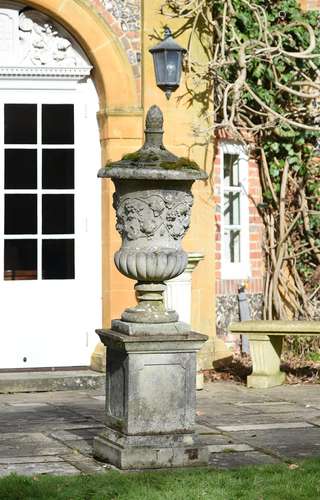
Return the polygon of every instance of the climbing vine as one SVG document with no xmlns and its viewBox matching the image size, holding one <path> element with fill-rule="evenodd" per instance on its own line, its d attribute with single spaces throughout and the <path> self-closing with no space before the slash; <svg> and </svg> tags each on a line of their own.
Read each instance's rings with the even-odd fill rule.
<svg viewBox="0 0 320 500">
<path fill-rule="evenodd" d="M 320 127 L 320 20 L 318 12 L 303 12 L 296 0 L 166 0 L 161 11 L 166 18 L 177 17 L 185 21 L 181 31 L 188 31 L 189 36 L 186 66 L 188 91 L 184 97 L 189 100 L 203 102 L 203 114 L 212 118 L 210 127 L 205 130 L 197 130 L 198 134 L 209 134 L 213 138 L 223 134 L 242 143 L 259 164 L 264 203 L 258 206 L 266 230 L 265 249 L 267 271 L 265 280 L 264 313 L 265 319 L 314 318 L 316 314 L 314 305 L 320 294 L 320 153 L 319 149 Z M 208 63 L 201 61 L 196 56 L 195 44 L 202 47 Z M 213 44 L 203 43 L 203 33 L 210 36 Z"/>
</svg>

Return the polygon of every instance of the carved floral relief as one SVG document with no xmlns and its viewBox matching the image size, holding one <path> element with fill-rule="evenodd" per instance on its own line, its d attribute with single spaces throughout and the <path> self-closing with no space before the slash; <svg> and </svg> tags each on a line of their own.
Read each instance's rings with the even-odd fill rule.
<svg viewBox="0 0 320 500">
<path fill-rule="evenodd" d="M 127 197 L 120 199 L 118 195 L 114 193 L 114 201 L 113 206 L 116 211 L 117 217 L 116 230 L 125 238 L 129 240 L 135 240 L 139 238 L 146 238 L 150 239 L 157 234 L 164 236 L 166 232 L 175 240 L 179 240 L 183 237 L 190 225 L 190 215 L 193 202 L 193 197 L 191 193 L 171 193 L 152 194 L 143 198 L 134 197 L 136 198 Z"/>
</svg>

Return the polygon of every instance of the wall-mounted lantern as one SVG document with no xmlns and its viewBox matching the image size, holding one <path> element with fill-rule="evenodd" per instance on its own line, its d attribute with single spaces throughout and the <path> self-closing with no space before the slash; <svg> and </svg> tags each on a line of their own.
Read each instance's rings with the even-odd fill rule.
<svg viewBox="0 0 320 500">
<path fill-rule="evenodd" d="M 174 41 L 170 28 L 165 28 L 164 35 L 164 40 L 149 50 L 153 57 L 155 72 L 157 86 L 165 92 L 167 99 L 170 99 L 171 93 L 175 91 L 179 87 L 180 83 L 183 57 L 187 51 L 177 43 Z"/>
</svg>

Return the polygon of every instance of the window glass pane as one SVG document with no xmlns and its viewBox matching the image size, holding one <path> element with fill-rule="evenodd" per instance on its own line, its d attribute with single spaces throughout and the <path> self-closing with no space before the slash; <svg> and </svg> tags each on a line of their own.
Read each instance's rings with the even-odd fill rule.
<svg viewBox="0 0 320 500">
<path fill-rule="evenodd" d="M 5 144 L 37 144 L 37 104 L 5 104 L 4 111 L 5 135 Z"/>
<path fill-rule="evenodd" d="M 241 221 L 240 210 L 240 192 L 229 192 L 224 194 L 224 211 L 223 209 L 224 217 L 224 223 L 227 225 L 240 225 Z"/>
<path fill-rule="evenodd" d="M 50 104 L 48 105 L 42 105 L 42 140 L 43 144 L 74 144 L 74 110 L 72 104 Z"/>
<path fill-rule="evenodd" d="M 58 194 L 56 195 L 43 195 L 42 200 L 42 230 L 43 234 L 70 234 L 74 233 L 74 195 L 64 194 Z"/>
<path fill-rule="evenodd" d="M 75 275 L 74 266 L 74 239 L 62 239 L 60 240 L 43 240 L 42 245 L 42 279 L 74 279 Z"/>
<path fill-rule="evenodd" d="M 237 187 L 240 185 L 239 180 L 239 155 L 234 154 L 230 154 L 224 153 L 223 167 L 224 171 L 223 173 L 224 177 L 224 186 L 226 187 L 230 186 Z"/>
<path fill-rule="evenodd" d="M 43 150 L 42 182 L 43 189 L 74 189 L 74 149 L 51 149 L 49 150 Z"/>
<path fill-rule="evenodd" d="M 231 263 L 240 263 L 240 230 L 226 230 L 224 233 L 224 258 L 226 262 Z"/>
<path fill-rule="evenodd" d="M 37 196 L 29 194 L 5 194 L 5 234 L 37 234 Z"/>
<path fill-rule="evenodd" d="M 33 149 L 5 149 L 5 189 L 37 189 L 37 151 Z"/>
<path fill-rule="evenodd" d="M 4 280 L 30 280 L 37 279 L 37 240 L 20 240 L 5 240 L 4 245 Z"/>
</svg>

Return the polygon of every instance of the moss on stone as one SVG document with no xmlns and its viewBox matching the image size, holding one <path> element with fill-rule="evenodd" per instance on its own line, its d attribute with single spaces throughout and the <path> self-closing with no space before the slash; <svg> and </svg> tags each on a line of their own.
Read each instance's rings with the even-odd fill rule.
<svg viewBox="0 0 320 500">
<path fill-rule="evenodd" d="M 159 156 L 155 153 L 151 151 L 150 152 L 146 151 L 138 151 L 136 152 L 127 154 L 122 157 L 122 160 L 130 161 L 135 162 L 143 161 L 144 162 L 155 162 L 159 160 Z"/>
<path fill-rule="evenodd" d="M 141 155 L 140 151 L 137 151 L 137 152 L 126 154 L 122 157 L 122 160 L 134 161 L 138 161 L 140 159 Z"/>
<path fill-rule="evenodd" d="M 164 161 L 160 162 L 157 166 L 163 169 L 168 170 L 195 170 L 199 171 L 200 169 L 196 162 L 184 157 L 180 157 L 175 161 Z M 146 163 L 151 162 L 158 162 L 162 159 L 155 152 L 151 151 L 143 151 L 139 150 L 139 151 L 132 153 L 127 154 L 123 156 L 121 161 L 130 161 L 134 163 L 142 162 Z M 107 162 L 106 167 L 112 165 L 112 162 Z"/>
<path fill-rule="evenodd" d="M 172 162 L 164 162 L 160 163 L 160 168 L 166 169 L 169 170 L 173 169 L 176 170 L 190 170 L 188 169 L 196 170 L 200 170 L 200 168 L 195 161 L 190 160 L 187 158 L 182 157 L 177 160 L 178 161 Z"/>
</svg>

